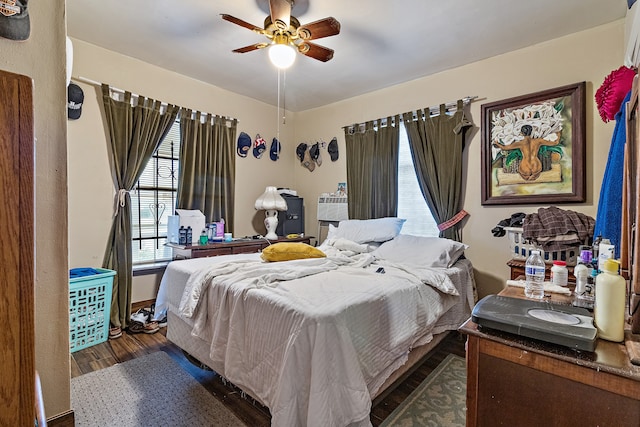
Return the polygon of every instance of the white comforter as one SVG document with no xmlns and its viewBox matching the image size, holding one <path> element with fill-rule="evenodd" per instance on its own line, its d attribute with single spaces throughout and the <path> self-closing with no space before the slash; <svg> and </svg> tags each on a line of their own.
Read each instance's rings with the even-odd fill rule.
<svg viewBox="0 0 640 427">
<path fill-rule="evenodd" d="M 460 298 L 455 290 L 447 294 L 432 288 L 431 282 L 446 290 L 451 282 L 443 270 L 420 269 L 416 270 L 385 264 L 383 273 L 375 273 L 379 266 L 369 254 L 324 247 L 328 258 L 272 263 L 265 263 L 258 260 L 222 261 L 191 273 L 178 309 L 181 315 L 194 321 L 192 334 L 211 343 L 210 354 L 215 370 L 238 386 L 249 391 L 261 400 L 271 410 L 273 426 L 323 426 L 370 425 L 371 395 L 375 394 L 389 374 L 405 363 L 408 352 L 412 347 L 430 342 L 435 321 Z"/>
</svg>

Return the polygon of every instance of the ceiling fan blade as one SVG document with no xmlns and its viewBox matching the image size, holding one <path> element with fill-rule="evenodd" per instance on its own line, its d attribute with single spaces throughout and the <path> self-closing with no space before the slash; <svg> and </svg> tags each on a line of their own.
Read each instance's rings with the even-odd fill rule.
<svg viewBox="0 0 640 427">
<path fill-rule="evenodd" d="M 266 47 L 269 44 L 265 43 L 258 43 L 256 44 L 255 44 L 239 48 L 233 50 L 233 52 L 238 53 L 245 53 L 249 52 Z"/>
<path fill-rule="evenodd" d="M 320 45 L 305 41 L 305 42 L 299 44 L 298 47 L 299 52 L 306 56 L 310 57 L 323 62 L 327 62 L 333 58 L 334 52 L 333 50 Z"/>
<path fill-rule="evenodd" d="M 225 20 L 246 28 L 256 32 L 261 33 L 264 31 L 262 27 L 258 27 L 245 21 L 230 15 L 226 14 L 221 14 L 223 20 L 224 19 Z"/>
<path fill-rule="evenodd" d="M 339 34 L 340 30 L 340 24 L 334 17 L 329 17 L 308 24 L 302 25 L 298 30 L 298 35 L 305 40 L 313 40 L 331 36 Z"/>
<path fill-rule="evenodd" d="M 292 7 L 291 0 L 270 0 L 269 3 L 271 20 L 278 29 L 284 31 L 288 30 L 290 25 L 291 7 Z"/>
</svg>

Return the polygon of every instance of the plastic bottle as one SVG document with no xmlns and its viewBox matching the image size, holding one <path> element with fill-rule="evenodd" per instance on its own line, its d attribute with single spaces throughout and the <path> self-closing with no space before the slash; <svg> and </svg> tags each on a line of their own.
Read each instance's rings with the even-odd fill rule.
<svg viewBox="0 0 640 427">
<path fill-rule="evenodd" d="M 611 259 L 607 259 L 603 264 L 603 272 L 596 277 L 596 293 L 594 311 L 594 318 L 599 337 L 610 341 L 619 342 L 624 341 L 624 325 L 625 305 L 626 283 L 623 277 L 618 274 L 619 265 L 618 261 Z"/>
<path fill-rule="evenodd" d="M 180 226 L 179 231 L 179 245 L 186 245 L 186 229 L 184 226 Z"/>
<path fill-rule="evenodd" d="M 208 233 L 208 239 L 209 243 L 213 243 L 215 241 L 217 234 L 217 224 L 215 223 L 211 223 L 209 224 Z"/>
<path fill-rule="evenodd" d="M 526 278 L 525 289 L 525 295 L 530 298 L 541 299 L 544 297 L 545 264 L 540 255 L 540 250 L 532 250 L 530 255 L 526 261 L 525 266 L 525 274 Z"/>
<path fill-rule="evenodd" d="M 592 267 L 591 273 L 587 280 L 587 286 L 584 294 L 583 295 L 583 299 L 590 301 L 594 301 L 596 293 L 595 282 L 597 277 L 599 273 L 598 273 L 597 269 Z"/>
<path fill-rule="evenodd" d="M 553 265 L 551 269 L 551 281 L 554 285 L 566 287 L 568 284 L 568 270 L 566 266 L 566 262 L 558 260 L 553 262 Z"/>
<path fill-rule="evenodd" d="M 596 239 L 593 241 L 592 248 L 592 259 L 595 264 L 594 268 L 597 269 L 597 265 L 599 254 L 599 245 L 602 239 L 602 235 L 598 235 Z"/>
<path fill-rule="evenodd" d="M 192 230 L 191 226 L 188 226 L 186 230 L 186 245 L 192 245 Z"/>
<path fill-rule="evenodd" d="M 576 297 L 580 299 L 585 294 L 589 277 L 592 269 L 591 264 L 591 250 L 584 249 L 582 250 L 577 263 L 576 267 L 574 269 L 574 275 L 576 279 L 576 283 L 575 292 Z"/>
<path fill-rule="evenodd" d="M 199 244 L 202 245 L 207 245 L 208 241 L 207 228 L 203 229 L 199 239 Z"/>
</svg>

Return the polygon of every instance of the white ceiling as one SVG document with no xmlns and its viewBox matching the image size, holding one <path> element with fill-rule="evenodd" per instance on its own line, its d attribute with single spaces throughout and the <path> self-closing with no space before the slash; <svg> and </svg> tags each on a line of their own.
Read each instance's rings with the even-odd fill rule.
<svg viewBox="0 0 640 427">
<path fill-rule="evenodd" d="M 302 111 L 449 69 L 620 19 L 626 15 L 626 0 L 450 0 L 297 0 L 292 11 L 303 25 L 332 15 L 341 23 L 340 35 L 317 40 L 317 43 L 335 50 L 334 58 L 325 63 L 300 55 L 286 74 L 286 109 L 293 111 Z M 277 71 L 270 63 L 265 49 L 242 54 L 232 53 L 233 49 L 264 41 L 265 37 L 221 19 L 220 14 L 229 14 L 260 27 L 269 12 L 268 0 L 66 0 L 69 36 L 273 105 L 277 105 Z M 532 61 L 531 66 L 549 66 L 542 60 Z"/>
</svg>

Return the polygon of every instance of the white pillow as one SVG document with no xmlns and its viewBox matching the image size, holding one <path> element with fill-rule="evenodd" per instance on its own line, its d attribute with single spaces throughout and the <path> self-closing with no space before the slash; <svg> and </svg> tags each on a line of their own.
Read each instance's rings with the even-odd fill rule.
<svg viewBox="0 0 640 427">
<path fill-rule="evenodd" d="M 344 220 L 340 222 L 337 228 L 330 224 L 327 238 L 331 238 L 335 239 L 342 238 L 350 240 L 357 243 L 380 242 L 385 242 L 394 238 L 399 234 L 406 219 L 391 217 L 382 218 L 365 220 Z"/>
<path fill-rule="evenodd" d="M 372 253 L 376 258 L 419 267 L 444 268 L 450 268 L 460 257 L 468 247 L 468 245 L 445 238 L 406 235 L 400 234 L 392 240 L 384 243 Z"/>
</svg>

